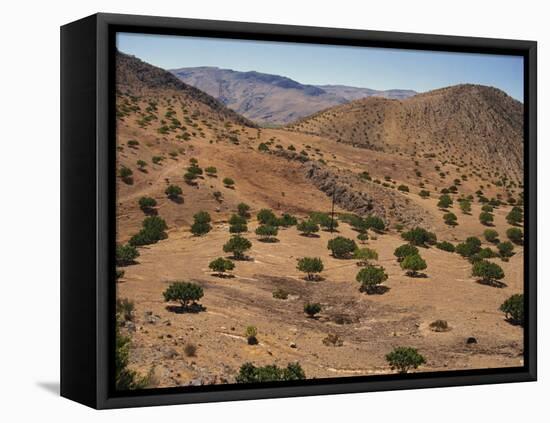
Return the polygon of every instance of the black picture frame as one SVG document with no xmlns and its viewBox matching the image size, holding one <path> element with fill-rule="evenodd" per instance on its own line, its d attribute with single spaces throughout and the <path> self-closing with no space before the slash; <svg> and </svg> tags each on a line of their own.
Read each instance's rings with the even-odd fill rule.
<svg viewBox="0 0 550 423">
<path fill-rule="evenodd" d="M 537 259 L 536 141 L 537 135 L 537 42 L 525 41 L 279 25 L 142 16 L 99 13 L 61 27 L 61 395 L 97 409 L 331 394 L 532 381 L 537 377 L 536 263 Z M 223 385 L 175 388 L 149 389 L 133 392 L 115 393 L 109 381 L 113 372 L 114 260 L 115 171 L 114 162 L 114 37 L 117 31 L 325 44 L 380 47 L 440 51 L 519 55 L 524 57 L 525 221 L 525 327 L 524 366 L 517 368 L 416 373 L 404 375 L 367 376 L 252 385 Z"/>
</svg>

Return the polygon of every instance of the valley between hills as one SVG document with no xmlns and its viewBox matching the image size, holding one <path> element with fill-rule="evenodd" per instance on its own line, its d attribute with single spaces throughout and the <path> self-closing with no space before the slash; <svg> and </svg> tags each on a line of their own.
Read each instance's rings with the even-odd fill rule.
<svg viewBox="0 0 550 423">
<path fill-rule="evenodd" d="M 221 101 L 178 79 L 175 75 L 119 52 L 117 56 L 117 290 L 118 332 L 124 344 L 126 385 L 122 389 L 207 385 L 257 380 L 284 380 L 281 372 L 244 374 L 242 366 L 249 362 L 256 369 L 274 365 L 281 369 L 298 362 L 297 378 L 325 378 L 388 374 L 403 370 L 421 372 L 516 367 L 522 365 L 524 335 L 519 317 L 500 307 L 509 297 L 523 294 L 523 105 L 495 88 L 473 85 L 459 85 L 399 99 L 376 97 L 359 98 L 325 108 L 276 128 L 264 127 L 228 108 Z M 423 359 L 405 369 L 393 365 L 386 355 L 401 347 L 413 348 Z M 167 291 L 177 281 L 198 286 L 202 292 L 184 303 Z M 248 248 L 225 247 L 234 236 L 249 240 Z M 303 258 L 320 259 L 322 266 L 301 262 Z M 338 237 L 346 239 L 337 245 L 329 242 Z"/>
</svg>

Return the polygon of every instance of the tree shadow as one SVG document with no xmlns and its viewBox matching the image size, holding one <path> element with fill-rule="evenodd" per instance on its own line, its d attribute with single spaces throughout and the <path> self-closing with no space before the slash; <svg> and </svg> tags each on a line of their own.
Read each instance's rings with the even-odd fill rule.
<svg viewBox="0 0 550 423">
<path fill-rule="evenodd" d="M 198 303 L 194 303 L 186 307 L 184 307 L 180 305 L 174 306 L 176 305 L 170 305 L 166 306 L 166 310 L 178 314 L 184 314 L 189 313 L 194 314 L 202 312 L 207 310 L 207 308 L 202 305 Z"/>
<path fill-rule="evenodd" d="M 157 216 L 158 214 L 158 210 L 155 208 L 146 208 L 141 210 L 146 214 L 144 215 L 151 216 Z"/>
<path fill-rule="evenodd" d="M 523 327 L 524 323 L 522 320 L 511 318 L 513 317 L 509 317 L 511 316 L 505 318 L 505 321 L 512 325 L 516 326 L 520 326 Z"/>
<path fill-rule="evenodd" d="M 366 289 L 367 288 L 360 288 L 360 292 L 364 292 L 368 295 L 382 295 L 388 292 L 391 288 L 387 286 L 381 285 L 379 285 L 374 287 Z"/>
<path fill-rule="evenodd" d="M 426 273 L 418 272 L 412 272 L 408 271 L 410 272 L 406 272 L 406 276 L 413 278 L 428 278 L 428 276 Z"/>
<path fill-rule="evenodd" d="M 478 284 L 502 289 L 508 286 L 506 283 L 500 281 L 494 280 L 485 280 L 481 279 L 476 281 Z"/>
<path fill-rule="evenodd" d="M 260 242 L 265 243 L 279 243 L 280 241 L 279 239 L 272 237 L 274 238 L 260 238 L 256 239 Z"/>
<path fill-rule="evenodd" d="M 302 278 L 304 280 L 308 282 L 321 282 L 325 280 L 325 278 L 320 275 L 314 275 L 310 277 L 306 276 Z"/>
<path fill-rule="evenodd" d="M 299 235 L 306 238 L 320 238 L 320 235 L 316 234 L 312 234 L 300 233 Z"/>
<path fill-rule="evenodd" d="M 184 198 L 180 196 L 176 197 L 169 197 L 169 199 L 173 202 L 177 204 L 183 204 L 184 202 Z"/>
<path fill-rule="evenodd" d="M 227 273 L 221 273 L 215 272 L 211 274 L 212 276 L 224 279 L 230 279 L 235 278 L 235 275 Z"/>
</svg>

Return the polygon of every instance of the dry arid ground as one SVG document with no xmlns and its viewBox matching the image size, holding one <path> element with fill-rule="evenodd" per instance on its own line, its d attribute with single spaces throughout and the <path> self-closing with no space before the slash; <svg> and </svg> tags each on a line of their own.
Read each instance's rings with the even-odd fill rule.
<svg viewBox="0 0 550 423">
<path fill-rule="evenodd" d="M 418 225 L 437 234 L 438 241 L 448 241 L 456 245 L 472 235 L 481 238 L 484 247 L 497 248 L 482 237 L 486 227 L 478 220 L 482 205 L 475 197 L 470 214 L 461 213 L 457 200 L 481 189 L 487 198 L 520 199 L 522 172 L 510 171 L 511 186 L 496 184 L 489 153 L 476 157 L 475 152 L 467 151 L 468 163 L 450 163 L 442 152 L 431 156 L 427 147 L 415 152 L 395 147 L 371 149 L 330 138 L 308 120 L 303 125 L 309 130 L 301 132 L 299 126 L 277 129 L 255 128 L 175 85 L 165 89 L 120 77 L 125 73 L 119 70 L 117 145 L 117 166 L 132 169 L 131 178 L 117 178 L 117 244 L 124 244 L 140 230 L 144 215 L 137 201 L 146 195 L 157 200 L 156 213 L 168 223 L 167 238 L 138 248 L 140 254 L 134 264 L 119 268 L 125 273 L 117 282 L 117 298 L 134 302 L 132 318 L 119 329 L 131 339 L 129 361 L 131 369 L 150 376 L 150 386 L 165 387 L 234 382 L 240 366 L 249 361 L 258 366 L 299 362 L 308 378 L 321 378 L 393 373 L 384 356 L 398 346 L 414 347 L 427 361 L 415 371 L 463 370 L 521 366 L 523 362 L 523 327 L 509 323 L 498 307 L 510 296 L 523 291 L 523 247 L 516 244 L 509 262 L 496 257 L 488 260 L 501 266 L 505 274 L 503 287 L 483 285 L 472 274 L 472 263 L 459 255 L 433 247 L 418 247 L 427 264 L 426 277 L 408 277 L 395 258 L 394 249 L 405 243 L 401 233 Z M 370 238 L 363 245 L 350 225 L 341 221 L 335 234 L 322 229 L 315 238 L 302 236 L 295 226 L 280 229 L 275 242 L 261 242 L 255 233 L 257 212 L 264 207 L 304 219 L 312 212 L 332 210 L 331 192 L 335 191 L 336 213 L 374 214 L 383 218 L 388 229 L 379 233 L 369 230 Z M 344 236 L 379 253 L 373 264 L 384 266 L 387 275 L 384 292 L 370 295 L 359 290 L 357 260 L 332 258 L 326 243 L 336 236 Z M 221 249 L 230 237 L 228 220 L 242 201 L 251 207 L 246 238 L 253 242 L 245 260 L 236 260 L 230 277 L 216 277 L 207 265 L 217 257 L 232 257 Z M 174 303 L 164 301 L 163 293 L 173 281 L 193 281 L 203 287 L 202 312 L 179 312 Z M 456 178 L 459 182 L 451 211 L 457 215 L 459 225 L 449 226 L 443 220 L 444 213 L 437 205 L 441 189 L 453 186 Z M 295 265 L 301 257 L 320 257 L 324 264 L 321 281 L 307 281 Z M 212 218 L 212 231 L 196 237 L 190 231 L 194 213 L 207 210 Z M 506 241 L 507 215 L 513 206 L 505 203 L 494 209 L 494 226 L 501 241 Z M 192 186 L 183 179 L 192 157 L 202 169 L 214 165 L 218 176 L 201 175 Z M 168 200 L 164 190 L 171 184 L 180 186 L 183 192 L 179 201 Z M 312 319 L 302 310 L 306 302 L 321 304 L 321 312 Z M 256 326 L 258 345 L 248 345 L 244 330 L 249 326 Z M 433 332 L 428 325 L 438 319 L 448 321 L 449 331 Z M 159 127 L 174 117 L 183 125 L 160 132 Z M 337 335 L 342 345 L 325 345 L 327 335 Z M 285 300 L 272 297 L 275 290 L 284 289 L 290 295 Z M 229 176 L 236 184 L 228 189 L 222 181 Z M 418 196 L 422 188 L 431 192 L 429 199 Z M 148 163 L 142 171 L 136 165 L 138 159 Z M 398 191 L 399 185 L 407 185 L 409 192 Z M 143 115 L 155 116 L 144 124 Z M 157 164 L 152 163 L 155 156 L 164 158 Z M 189 344 L 197 347 L 193 355 L 189 351 Z M 459 162 L 460 151 L 452 150 Z"/>
</svg>

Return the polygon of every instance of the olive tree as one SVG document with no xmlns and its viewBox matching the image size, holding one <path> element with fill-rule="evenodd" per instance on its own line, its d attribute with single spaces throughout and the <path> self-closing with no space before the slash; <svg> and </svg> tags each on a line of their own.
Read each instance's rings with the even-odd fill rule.
<svg viewBox="0 0 550 423">
<path fill-rule="evenodd" d="M 177 281 L 170 284 L 168 288 L 163 292 L 164 300 L 167 302 L 172 301 L 180 303 L 182 310 L 187 310 L 191 304 L 195 304 L 204 295 L 203 288 L 199 285 L 194 283 L 188 282 Z"/>
<path fill-rule="evenodd" d="M 251 248 L 252 244 L 249 240 L 239 235 L 236 235 L 231 237 L 229 241 L 223 246 L 223 251 L 227 253 L 232 252 L 234 259 L 241 260 L 245 258 L 244 253 Z"/>
<path fill-rule="evenodd" d="M 415 255 L 410 255 L 406 257 L 401 261 L 400 265 L 402 269 L 407 271 L 406 274 L 411 277 L 415 277 L 420 276 L 418 272 L 427 268 L 426 261 L 418 254 L 413 254 Z"/>
<path fill-rule="evenodd" d="M 209 267 L 212 271 L 216 273 L 217 276 L 221 277 L 225 277 L 227 272 L 231 271 L 235 268 L 235 264 L 230 260 L 219 257 L 209 263 Z"/>
<path fill-rule="evenodd" d="M 354 240 L 340 236 L 335 238 L 328 241 L 327 247 L 332 253 L 333 257 L 338 258 L 344 259 L 345 258 L 349 258 L 351 254 L 358 248 Z"/>
<path fill-rule="evenodd" d="M 297 269 L 302 272 L 306 273 L 306 280 L 311 281 L 319 278 L 318 274 L 322 272 L 324 268 L 323 261 L 319 258 L 305 257 L 299 259 L 297 263 Z"/>
<path fill-rule="evenodd" d="M 388 279 L 388 275 L 385 273 L 385 269 L 380 266 L 368 265 L 361 269 L 356 276 L 356 281 L 361 284 L 360 291 L 363 291 L 369 294 L 375 293 L 377 290 L 379 285 Z"/>
<path fill-rule="evenodd" d="M 386 355 L 386 361 L 389 363 L 392 370 L 397 370 L 399 374 L 404 374 L 413 369 L 417 369 L 421 365 L 426 363 L 425 358 L 420 354 L 419 354 L 417 349 L 409 347 L 398 347 Z"/>
</svg>

